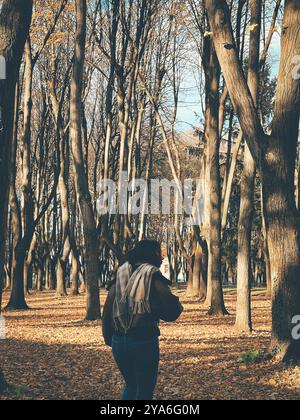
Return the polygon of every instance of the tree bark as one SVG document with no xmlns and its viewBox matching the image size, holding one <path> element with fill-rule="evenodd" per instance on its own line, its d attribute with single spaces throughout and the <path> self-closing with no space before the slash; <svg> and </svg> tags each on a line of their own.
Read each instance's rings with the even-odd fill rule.
<svg viewBox="0 0 300 420">
<path fill-rule="evenodd" d="M 67 157 L 65 135 L 63 127 L 62 117 L 60 109 L 60 105 L 57 98 L 55 84 L 55 80 L 56 66 L 53 58 L 52 62 L 51 77 L 49 84 L 49 91 L 54 117 L 57 128 L 60 138 L 59 146 L 60 160 L 60 172 L 58 186 L 58 192 L 60 196 L 61 209 L 62 233 L 61 231 L 62 239 L 62 244 L 57 262 L 57 285 L 56 294 L 61 297 L 67 296 L 66 279 L 66 274 L 68 258 L 71 250 L 70 239 L 69 207 L 67 177 L 67 163 L 66 165 Z"/>
<path fill-rule="evenodd" d="M 209 206 L 209 223 L 210 227 L 209 232 L 208 261 L 208 280 L 211 290 L 209 315 L 224 315 L 228 313 L 225 308 L 222 285 L 221 269 L 221 184 L 219 158 L 220 139 L 219 132 L 219 96 L 220 68 L 214 47 L 210 39 L 206 38 L 204 47 L 203 60 L 205 72 L 206 84 L 206 104 L 205 133 L 208 150 L 209 180 L 209 189 L 210 193 Z"/>
<path fill-rule="evenodd" d="M 24 266 L 24 293 L 25 295 L 29 293 L 30 273 L 34 257 L 34 252 L 37 240 L 37 237 L 34 233 L 28 252 L 27 257 L 25 257 Z"/>
<path fill-rule="evenodd" d="M 18 238 L 15 250 L 15 266 L 12 277 L 12 289 L 10 299 L 7 308 L 9 310 L 28 309 L 25 298 L 24 287 L 24 275 L 26 254 L 30 246 L 34 232 L 33 221 L 34 223 L 34 210 L 32 186 L 31 157 L 31 125 L 32 103 L 32 89 L 33 69 L 30 40 L 28 38 L 25 44 L 25 66 L 24 103 L 24 124 L 21 142 L 22 180 L 21 185 L 22 195 L 21 214 L 21 225 L 22 233 Z"/>
<path fill-rule="evenodd" d="M 15 93 L 15 88 L 18 77 L 25 41 L 28 34 L 31 21 L 32 11 L 32 0 L 3 0 L 0 16 L 0 55 L 4 57 L 6 62 L 6 80 L 0 80 L 0 105 L 1 113 L 0 122 L 1 126 L 0 135 L 0 314 L 2 307 L 2 295 L 4 275 L 4 261 L 5 235 L 7 220 L 7 209 L 9 190 L 9 165 L 11 153 L 11 145 L 13 129 Z M 7 387 L 1 367 L 0 368 L 0 395 Z"/>
<path fill-rule="evenodd" d="M 95 320 L 100 318 L 99 285 L 98 282 L 98 254 L 99 248 L 98 239 L 93 207 L 88 185 L 88 176 L 85 170 L 82 145 L 82 123 L 83 119 L 82 92 L 83 76 L 85 56 L 86 24 L 86 0 L 76 0 L 76 16 L 77 22 L 75 51 L 71 83 L 70 102 L 70 139 L 72 151 L 74 168 L 76 193 L 82 219 L 85 243 L 86 283 L 87 302 L 86 307 L 86 320 Z"/>
<path fill-rule="evenodd" d="M 295 316 L 300 314 L 300 259 L 299 236 L 299 214 L 296 208 L 294 189 L 295 162 L 299 131 L 300 99 L 299 93 L 300 81 L 292 77 L 294 55 L 300 55 L 300 0 L 286 0 L 282 30 L 281 58 L 272 130 L 263 158 L 262 166 L 263 170 L 264 204 L 271 265 L 272 281 L 272 308 L 273 324 L 271 350 L 276 356 L 285 360 L 300 360 L 300 340 L 293 340 L 291 331 L 293 327 L 292 321 Z"/>
<path fill-rule="evenodd" d="M 197 289 L 197 296 L 201 301 L 205 301 L 207 296 L 207 271 L 206 267 L 207 263 L 207 253 L 204 244 L 200 245 L 198 242 L 195 254 L 193 273 L 193 288 L 196 292 Z"/>
<path fill-rule="evenodd" d="M 240 132 L 237 138 L 233 148 L 233 152 L 229 171 L 228 178 L 224 200 L 223 206 L 222 217 L 222 231 L 223 233 L 226 228 L 228 220 L 228 216 L 230 200 L 234 178 L 235 171 L 238 159 L 240 149 L 243 138 L 243 136 L 242 132 Z"/>
<path fill-rule="evenodd" d="M 73 296 L 79 295 L 79 267 L 78 254 L 77 256 L 73 250 L 72 252 L 72 273 L 71 278 L 72 288 L 72 292 L 71 292 Z"/>
<path fill-rule="evenodd" d="M 261 187 L 261 194 L 262 212 L 262 216 L 261 214 L 262 220 L 263 242 L 263 252 L 265 264 L 265 270 L 266 286 L 267 288 L 266 295 L 269 299 L 270 298 L 272 293 L 272 282 L 271 267 L 270 263 L 269 246 L 268 242 L 266 226 L 265 219 L 264 205 L 263 198 L 263 192 Z"/>
<path fill-rule="evenodd" d="M 246 143 L 244 154 L 244 163 L 241 184 L 241 195 L 240 210 L 238 226 L 238 249 L 237 272 L 237 311 L 235 328 L 240 332 L 252 332 L 251 299 L 251 236 L 254 205 L 254 190 L 255 184 L 256 166 L 249 149 Z M 249 52 L 248 85 L 253 98 L 254 104 L 257 106 L 259 89 L 259 65 L 260 43 L 261 24 L 262 0 L 250 0 L 251 18 L 251 24 Z"/>
<path fill-rule="evenodd" d="M 11 142 L 12 137 L 14 113 L 15 87 L 19 72 L 20 65 L 25 43 L 28 33 L 30 25 L 32 12 L 32 0 L 3 0 L 0 18 L 0 55 L 4 57 L 6 62 L 6 72 L 7 78 L 4 80 L 0 80 L 0 96 L 1 118 L 0 143 L 0 218 L 1 224 L 0 239 L 0 266 L 2 267 L 4 248 L 3 237 L 6 226 L 8 193 L 9 183 L 9 169 Z M 2 271 L 0 277 L 2 279 Z"/>
<path fill-rule="evenodd" d="M 262 173 L 264 204 L 272 278 L 272 331 L 271 352 L 279 360 L 287 361 L 300 359 L 300 341 L 293 339 L 293 318 L 300 313 L 300 281 L 299 219 L 295 201 L 294 188 L 294 180 L 296 149 L 298 137 L 300 110 L 299 101 L 299 79 L 293 78 L 294 67 L 293 60 L 294 55 L 300 54 L 300 0 L 286 0 L 282 30 L 281 57 L 274 116 L 271 135 L 267 136 L 264 132 L 250 92 L 237 56 L 233 37 L 229 10 L 226 1 L 220 0 L 206 0 L 206 6 L 213 32 L 214 42 L 227 85 L 246 140 L 253 157 L 261 167 Z"/>
</svg>

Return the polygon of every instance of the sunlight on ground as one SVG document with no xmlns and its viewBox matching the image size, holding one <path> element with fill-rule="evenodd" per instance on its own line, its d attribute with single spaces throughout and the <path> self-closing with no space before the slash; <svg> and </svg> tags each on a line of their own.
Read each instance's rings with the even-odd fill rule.
<svg viewBox="0 0 300 420">
<path fill-rule="evenodd" d="M 161 350 L 162 354 L 159 381 L 156 394 L 156 399 L 170 400 L 185 399 L 300 399 L 300 369 L 275 365 L 269 361 L 261 361 L 251 364 L 241 363 L 241 354 L 256 350 L 267 351 L 270 332 L 270 303 L 264 296 L 264 291 L 254 291 L 254 322 L 255 332 L 250 336 L 239 336 L 234 329 L 235 293 L 229 290 L 226 294 L 226 303 L 231 315 L 225 318 L 209 318 L 205 307 L 194 300 L 186 298 L 185 292 L 176 291 L 183 303 L 185 310 L 179 321 L 172 325 L 162 324 Z M 101 335 L 100 322 L 91 323 L 84 321 L 84 296 L 57 299 L 51 291 L 29 296 L 30 311 L 5 314 L 7 327 L 7 339 L 0 342 L 0 355 L 6 378 L 15 388 L 15 392 L 1 398 L 18 399 L 118 399 L 122 388 L 122 381 L 113 361 L 110 350 L 104 344 Z M 8 296 L 6 292 L 3 301 L 7 301 Z M 106 297 L 102 291 L 102 303 Z"/>
</svg>

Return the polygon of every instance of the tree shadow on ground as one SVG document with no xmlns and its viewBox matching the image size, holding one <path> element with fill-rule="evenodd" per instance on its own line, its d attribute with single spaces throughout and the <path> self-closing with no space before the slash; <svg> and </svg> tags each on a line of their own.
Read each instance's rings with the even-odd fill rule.
<svg viewBox="0 0 300 420">
<path fill-rule="evenodd" d="M 224 399 L 228 400 L 245 399 L 300 399 L 299 393 L 290 389 L 282 388 L 260 383 L 262 379 L 266 380 L 283 371 L 285 367 L 267 362 L 242 366 L 237 360 L 239 353 L 253 347 L 253 339 L 236 340 L 233 347 L 231 342 L 218 339 L 214 340 L 201 339 L 196 341 L 191 339 L 173 340 L 163 338 L 161 363 L 156 398 L 161 400 L 184 399 Z M 99 343 L 99 346 L 75 345 L 67 343 L 63 345 L 48 344 L 21 340 L 8 340 L 1 345 L 1 358 L 3 362 L 5 375 L 9 383 L 14 385 L 17 392 L 4 395 L 3 399 L 91 400 L 118 399 L 122 389 L 123 383 L 119 373 L 115 366 L 110 350 Z"/>
<path fill-rule="evenodd" d="M 262 329 L 251 335 L 241 335 L 234 330 L 234 317 L 216 318 L 208 316 L 205 307 L 185 298 L 186 309 L 178 322 L 171 325 L 162 323 L 160 374 L 155 398 L 162 400 L 210 400 L 223 399 L 227 400 L 300 399 L 298 378 L 290 384 L 291 372 L 284 366 L 275 364 L 269 360 L 260 360 L 252 365 L 239 362 L 240 355 L 254 350 L 266 351 L 269 345 L 270 331 L 270 317 L 264 306 L 268 301 L 264 299 L 256 300 L 254 308 L 254 326 L 258 325 Z M 49 293 L 48 306 L 43 309 L 45 313 L 40 313 L 41 301 L 33 296 L 29 303 L 36 307 L 35 311 L 8 314 L 8 339 L 0 342 L 0 356 L 5 375 L 9 383 L 14 384 L 17 391 L 0 398 L 13 399 L 79 399 L 90 400 L 119 399 L 123 386 L 123 381 L 115 365 L 110 349 L 104 346 L 100 333 L 99 322 L 87 323 L 82 320 L 85 312 L 85 297 L 72 298 L 72 305 L 58 305 L 53 293 Z M 226 298 L 226 303 L 231 311 L 235 309 L 233 303 Z"/>
</svg>

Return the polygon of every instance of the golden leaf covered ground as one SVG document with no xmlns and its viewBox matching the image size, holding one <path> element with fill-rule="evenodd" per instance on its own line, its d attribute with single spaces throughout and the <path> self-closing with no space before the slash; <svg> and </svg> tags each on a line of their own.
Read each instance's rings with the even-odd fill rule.
<svg viewBox="0 0 300 420">
<path fill-rule="evenodd" d="M 270 335 L 270 303 L 261 291 L 254 291 L 253 310 L 255 332 L 250 336 L 241 336 L 234 331 L 235 292 L 229 290 L 225 293 L 227 307 L 232 315 L 225 318 L 210 318 L 205 307 L 197 302 L 187 298 L 184 291 L 177 291 L 186 309 L 178 322 L 171 325 L 163 324 L 161 342 L 161 364 L 156 399 L 166 400 L 239 399 L 300 399 L 300 368 L 277 365 L 271 361 L 260 358 L 267 349 Z M 105 347 L 100 330 L 100 322 L 83 322 L 85 301 L 83 296 L 57 299 L 51 291 L 29 296 L 28 302 L 31 310 L 26 312 L 6 313 L 7 339 L 0 341 L 0 351 L 1 363 L 7 380 L 12 386 L 12 390 L 0 399 L 99 399 L 118 399 L 121 392 L 123 382 L 116 368 L 109 348 Z M 247 363 L 248 357 L 254 357 L 253 361 Z M 9 297 L 5 292 L 4 301 Z M 105 297 L 102 291 L 102 303 Z"/>
</svg>

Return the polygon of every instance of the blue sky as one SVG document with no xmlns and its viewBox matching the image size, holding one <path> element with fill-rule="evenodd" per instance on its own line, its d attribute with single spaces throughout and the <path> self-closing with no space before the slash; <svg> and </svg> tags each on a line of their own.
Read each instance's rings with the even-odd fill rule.
<svg viewBox="0 0 300 420">
<path fill-rule="evenodd" d="M 177 131 L 187 131 L 193 126 L 199 126 L 199 119 L 201 115 L 201 101 L 197 84 L 199 83 L 196 79 L 195 75 L 192 69 L 192 65 L 188 65 L 184 74 L 181 88 L 177 124 Z M 278 73 L 279 62 L 280 56 L 280 35 L 276 32 L 273 37 L 272 43 L 269 52 L 269 61 L 272 65 L 272 70 L 275 77 Z"/>
</svg>

